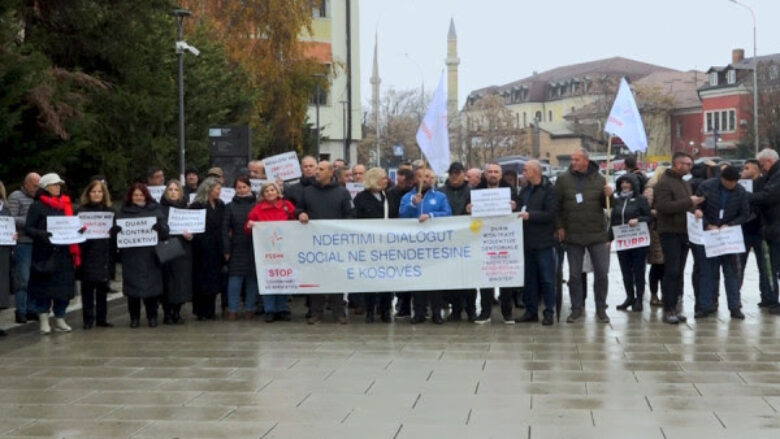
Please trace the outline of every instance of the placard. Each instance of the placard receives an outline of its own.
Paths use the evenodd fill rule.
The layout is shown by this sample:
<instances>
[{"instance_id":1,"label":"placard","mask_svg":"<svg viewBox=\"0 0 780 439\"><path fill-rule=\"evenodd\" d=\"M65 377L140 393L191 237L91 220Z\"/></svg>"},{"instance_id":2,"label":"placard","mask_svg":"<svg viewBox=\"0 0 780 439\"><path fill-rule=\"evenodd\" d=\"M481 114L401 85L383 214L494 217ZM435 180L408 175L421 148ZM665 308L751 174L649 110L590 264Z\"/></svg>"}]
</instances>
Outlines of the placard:
<instances>
[{"instance_id":1,"label":"placard","mask_svg":"<svg viewBox=\"0 0 780 439\"><path fill-rule=\"evenodd\" d=\"M627 225L615 226L611 227L614 235L613 245L616 251L620 251L650 246L650 237L649 230L646 222L640 222L634 227Z\"/></svg>"},{"instance_id":2,"label":"placard","mask_svg":"<svg viewBox=\"0 0 780 439\"><path fill-rule=\"evenodd\" d=\"M364 189L364 184L362 183L350 182L346 184L346 188L350 194L351 197L354 201L354 199L358 193L362 192Z\"/></svg>"},{"instance_id":3,"label":"placard","mask_svg":"<svg viewBox=\"0 0 780 439\"><path fill-rule=\"evenodd\" d=\"M510 188L496 188L492 189L479 189L470 191L471 201L471 217L486 217L507 215L512 213L511 204L511 193Z\"/></svg>"},{"instance_id":4,"label":"placard","mask_svg":"<svg viewBox=\"0 0 780 439\"><path fill-rule=\"evenodd\" d=\"M78 216L47 216L47 231L53 235L49 239L52 244L59 245L68 245L86 242L86 237L85 233L78 233L83 226Z\"/></svg>"},{"instance_id":5,"label":"placard","mask_svg":"<svg viewBox=\"0 0 780 439\"><path fill-rule=\"evenodd\" d=\"M87 240L96 239L105 239L110 238L110 231L113 225L114 216L114 212L81 212L77 215L81 220L82 224L86 227L85 235Z\"/></svg>"},{"instance_id":6,"label":"placard","mask_svg":"<svg viewBox=\"0 0 780 439\"><path fill-rule=\"evenodd\" d=\"M10 216L0 216L0 246L11 246L16 245L16 240L13 239L15 233L17 233L14 218Z\"/></svg>"},{"instance_id":7,"label":"placard","mask_svg":"<svg viewBox=\"0 0 780 439\"><path fill-rule=\"evenodd\" d=\"M117 219L116 223L122 229L117 236L117 248L149 247L157 245L158 241L158 233L151 228L157 223L157 217L142 217L140 218L131 218Z\"/></svg>"},{"instance_id":8,"label":"placard","mask_svg":"<svg viewBox=\"0 0 780 439\"><path fill-rule=\"evenodd\" d=\"M206 209L180 209L171 207L169 212L168 224L171 235L181 235L185 233L196 234L205 232L206 218Z\"/></svg>"},{"instance_id":9,"label":"placard","mask_svg":"<svg viewBox=\"0 0 780 439\"><path fill-rule=\"evenodd\" d=\"M687 221L687 225L688 239L690 243L700 245L704 245L703 224L702 219L697 219L694 214L688 212L686 213Z\"/></svg>"},{"instance_id":10,"label":"placard","mask_svg":"<svg viewBox=\"0 0 780 439\"><path fill-rule=\"evenodd\" d=\"M231 203L234 197L236 192L234 188L222 187L221 190L219 199L220 198L223 202L223 203L227 204Z\"/></svg>"},{"instance_id":11,"label":"placard","mask_svg":"<svg viewBox=\"0 0 780 439\"><path fill-rule=\"evenodd\" d=\"M738 182L747 192L752 193L753 191L753 180L751 179L742 179L738 180Z\"/></svg>"},{"instance_id":12,"label":"placard","mask_svg":"<svg viewBox=\"0 0 780 439\"><path fill-rule=\"evenodd\" d=\"M151 196L159 203L165 191L166 187L167 186L162 185L158 186L146 186L149 191Z\"/></svg>"},{"instance_id":13,"label":"placard","mask_svg":"<svg viewBox=\"0 0 780 439\"><path fill-rule=\"evenodd\" d=\"M280 154L263 159L267 178L271 181L275 181L278 179L285 181L301 178L302 174L300 164L295 151Z\"/></svg>"},{"instance_id":14,"label":"placard","mask_svg":"<svg viewBox=\"0 0 780 439\"><path fill-rule=\"evenodd\" d=\"M745 252L744 239L741 226L732 226L718 229L705 231L703 232L705 252L706 257L709 258L730 254L740 254Z\"/></svg>"}]
</instances>

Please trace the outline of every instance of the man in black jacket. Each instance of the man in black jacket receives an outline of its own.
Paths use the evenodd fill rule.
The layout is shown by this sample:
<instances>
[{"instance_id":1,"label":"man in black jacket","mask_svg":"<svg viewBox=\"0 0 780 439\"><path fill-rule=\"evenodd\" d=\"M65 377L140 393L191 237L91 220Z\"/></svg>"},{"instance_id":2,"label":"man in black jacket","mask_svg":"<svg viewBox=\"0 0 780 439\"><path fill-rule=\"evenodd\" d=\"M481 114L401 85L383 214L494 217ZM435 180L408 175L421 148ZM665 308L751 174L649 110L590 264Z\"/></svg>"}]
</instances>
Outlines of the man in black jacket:
<instances>
[{"instance_id":1,"label":"man in black jacket","mask_svg":"<svg viewBox=\"0 0 780 439\"><path fill-rule=\"evenodd\" d=\"M696 216L703 219L703 226L707 231L720 229L726 227L741 226L748 218L750 213L748 200L745 189L738 183L739 171L736 167L728 166L722 172L720 178L713 178L701 183L697 191L697 195L705 198L704 202L695 212ZM738 271L738 254L728 254L714 257L703 257L701 270L699 308L695 313L696 318L705 318L713 312L712 300L716 293L720 275L720 266L723 270L725 287L728 303L732 318L741 319L746 318L741 311Z\"/></svg>"},{"instance_id":2,"label":"man in black jacket","mask_svg":"<svg viewBox=\"0 0 780 439\"><path fill-rule=\"evenodd\" d=\"M301 202L303 197L304 189L314 183L317 166L317 162L313 156L308 155L301 158L301 166L302 176L297 183L289 185L285 185L283 189L284 194L284 198L289 200L297 207Z\"/></svg>"},{"instance_id":3,"label":"man in black jacket","mask_svg":"<svg viewBox=\"0 0 780 439\"><path fill-rule=\"evenodd\" d=\"M542 174L541 164L534 159L525 164L524 174L527 184L520 193L517 199L517 204L520 208L519 216L523 221L525 268L525 291L523 297L526 312L516 322L538 322L538 298L542 296L545 306L542 325L552 325L555 306L555 275L556 271L555 238L555 221L558 209L558 202L555 188Z\"/></svg>"},{"instance_id":4,"label":"man in black jacket","mask_svg":"<svg viewBox=\"0 0 780 439\"><path fill-rule=\"evenodd\" d=\"M771 297L762 300L772 314L780 314L780 305L778 305L778 275L780 271L780 164L777 151L768 148L763 150L758 154L757 158L766 177L764 184L760 191L755 191L750 198L751 204L760 209L764 235L770 251L772 284L773 288Z\"/></svg>"},{"instance_id":5,"label":"man in black jacket","mask_svg":"<svg viewBox=\"0 0 780 439\"><path fill-rule=\"evenodd\" d=\"M743 232L745 243L746 252L741 255L740 264L740 289L743 283L745 269L749 253L753 250L756 260L759 273L759 287L761 300L758 305L761 309L770 305L772 300L772 277L768 269L766 261L766 254L763 247L763 239L760 215L760 211L755 205L751 205L751 212L750 217L747 222L743 224ZM741 175L741 179L752 181L752 188L751 193L758 193L762 191L764 182L764 178L761 174L759 162L756 159L746 160ZM751 194L747 194L749 199Z\"/></svg>"},{"instance_id":6,"label":"man in black jacket","mask_svg":"<svg viewBox=\"0 0 780 439\"><path fill-rule=\"evenodd\" d=\"M401 201L404 195L415 186L416 182L414 173L411 168L411 163L408 166L404 165L398 169L395 185L386 191L389 210L389 218L399 218L399 213ZM397 292L396 296L398 299L398 311L395 318L406 318L411 316L411 292Z\"/></svg>"}]
</instances>

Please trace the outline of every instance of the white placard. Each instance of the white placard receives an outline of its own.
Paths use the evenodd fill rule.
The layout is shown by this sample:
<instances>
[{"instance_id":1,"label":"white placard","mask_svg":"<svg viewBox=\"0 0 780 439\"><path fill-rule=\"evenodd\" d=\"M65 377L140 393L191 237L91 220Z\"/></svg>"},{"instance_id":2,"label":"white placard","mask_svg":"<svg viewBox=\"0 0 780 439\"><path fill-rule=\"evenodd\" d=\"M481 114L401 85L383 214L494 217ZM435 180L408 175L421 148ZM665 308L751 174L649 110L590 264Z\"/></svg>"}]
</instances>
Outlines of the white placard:
<instances>
[{"instance_id":1,"label":"white placard","mask_svg":"<svg viewBox=\"0 0 780 439\"><path fill-rule=\"evenodd\" d=\"M117 219L116 223L122 229L117 236L117 248L149 247L157 245L158 241L158 233L151 228L157 223L157 217L142 217L140 218L133 218Z\"/></svg>"},{"instance_id":2,"label":"white placard","mask_svg":"<svg viewBox=\"0 0 780 439\"><path fill-rule=\"evenodd\" d=\"M362 192L364 189L364 184L362 183L350 182L351 183L346 183L346 188L350 194L351 197L354 201L354 199L358 193Z\"/></svg>"},{"instance_id":3,"label":"white placard","mask_svg":"<svg viewBox=\"0 0 780 439\"><path fill-rule=\"evenodd\" d=\"M269 182L271 180L254 179L250 179L251 189L251 191L255 194L259 194L261 190L263 185Z\"/></svg>"},{"instance_id":4,"label":"white placard","mask_svg":"<svg viewBox=\"0 0 780 439\"><path fill-rule=\"evenodd\" d=\"M511 206L511 192L509 188L497 188L493 189L479 189L470 191L471 201L471 217L486 217L507 215L512 213Z\"/></svg>"},{"instance_id":5,"label":"white placard","mask_svg":"<svg viewBox=\"0 0 780 439\"><path fill-rule=\"evenodd\" d=\"M149 191L151 196L159 203L165 191L166 187L167 186L162 185L158 186L146 186Z\"/></svg>"},{"instance_id":6,"label":"white placard","mask_svg":"<svg viewBox=\"0 0 780 439\"><path fill-rule=\"evenodd\" d=\"M633 227L628 225L614 226L612 228L614 236L613 245L616 251L620 251L644 247L648 247L650 244L650 237L649 230L646 222L639 222L637 226Z\"/></svg>"},{"instance_id":7,"label":"white placard","mask_svg":"<svg viewBox=\"0 0 780 439\"><path fill-rule=\"evenodd\" d=\"M206 218L206 209L180 209L171 207L169 211L168 225L170 230L170 235L181 235L185 233L196 234L205 232Z\"/></svg>"},{"instance_id":8,"label":"white placard","mask_svg":"<svg viewBox=\"0 0 780 439\"><path fill-rule=\"evenodd\" d=\"M16 242L13 238L14 234L16 234L16 228L14 218L9 216L0 216L0 246L9 246L16 245Z\"/></svg>"},{"instance_id":9,"label":"white placard","mask_svg":"<svg viewBox=\"0 0 780 439\"><path fill-rule=\"evenodd\" d=\"M688 239L690 243L700 245L704 245L704 237L703 224L702 219L697 219L694 214L688 212L686 213L687 221L687 225Z\"/></svg>"},{"instance_id":10,"label":"white placard","mask_svg":"<svg viewBox=\"0 0 780 439\"><path fill-rule=\"evenodd\" d=\"M714 230L703 231L704 238L705 254L707 258L730 254L740 254L745 252L744 239L741 226L732 226Z\"/></svg>"},{"instance_id":11,"label":"white placard","mask_svg":"<svg viewBox=\"0 0 780 439\"><path fill-rule=\"evenodd\" d=\"M47 231L53 235L49 239L52 244L59 245L66 245L86 242L86 235L83 233L78 233L83 226L78 216L47 216Z\"/></svg>"},{"instance_id":12,"label":"white placard","mask_svg":"<svg viewBox=\"0 0 780 439\"><path fill-rule=\"evenodd\" d=\"M286 181L300 178L302 174L296 151L292 151L286 153L280 154L263 159L267 178L272 181L279 179Z\"/></svg>"},{"instance_id":13,"label":"white placard","mask_svg":"<svg viewBox=\"0 0 780 439\"><path fill-rule=\"evenodd\" d=\"M752 193L753 191L753 180L751 179L742 179L738 180L738 182L747 192Z\"/></svg>"},{"instance_id":14,"label":"white placard","mask_svg":"<svg viewBox=\"0 0 780 439\"><path fill-rule=\"evenodd\" d=\"M232 188L222 187L221 190L220 194L220 198L223 202L223 203L227 204L231 203L236 192L234 188Z\"/></svg>"},{"instance_id":15,"label":"white placard","mask_svg":"<svg viewBox=\"0 0 780 439\"><path fill-rule=\"evenodd\" d=\"M81 220L82 224L86 227L85 235L87 240L96 239L105 239L110 238L110 231L113 225L114 213L112 212L81 212L77 215Z\"/></svg>"}]
</instances>

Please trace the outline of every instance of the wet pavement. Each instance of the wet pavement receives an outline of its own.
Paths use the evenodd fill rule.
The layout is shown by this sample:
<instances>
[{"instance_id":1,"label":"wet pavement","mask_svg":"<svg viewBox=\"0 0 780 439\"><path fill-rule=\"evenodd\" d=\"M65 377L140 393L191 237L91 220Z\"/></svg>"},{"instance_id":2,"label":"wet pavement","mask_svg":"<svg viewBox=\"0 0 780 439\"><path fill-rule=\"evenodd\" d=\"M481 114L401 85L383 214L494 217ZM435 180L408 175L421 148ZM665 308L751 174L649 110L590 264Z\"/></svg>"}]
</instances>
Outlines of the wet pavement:
<instances>
[{"instance_id":1,"label":"wet pavement","mask_svg":"<svg viewBox=\"0 0 780 439\"><path fill-rule=\"evenodd\" d=\"M17 330L0 342L0 437L99 438L487 438L780 438L780 319L759 311L755 266L751 259L742 298L746 321L731 321L724 306L717 317L698 322L691 317L686 325L672 326L661 323L661 310L646 305L643 314L614 310L624 297L617 263L613 256L609 296L611 324L597 324L591 298L584 321L544 328L540 324L504 325L496 308L492 325L461 323L409 325L408 320L367 325L355 315L347 326L334 325L329 318L315 327L304 324L302 300L294 301L294 322L266 324L262 320L197 322L190 318L184 326L130 329L121 300L110 311L117 328L80 330L80 314L68 316L74 332L41 337L32 328ZM692 295L688 286L685 310L692 310Z\"/></svg>"}]
</instances>

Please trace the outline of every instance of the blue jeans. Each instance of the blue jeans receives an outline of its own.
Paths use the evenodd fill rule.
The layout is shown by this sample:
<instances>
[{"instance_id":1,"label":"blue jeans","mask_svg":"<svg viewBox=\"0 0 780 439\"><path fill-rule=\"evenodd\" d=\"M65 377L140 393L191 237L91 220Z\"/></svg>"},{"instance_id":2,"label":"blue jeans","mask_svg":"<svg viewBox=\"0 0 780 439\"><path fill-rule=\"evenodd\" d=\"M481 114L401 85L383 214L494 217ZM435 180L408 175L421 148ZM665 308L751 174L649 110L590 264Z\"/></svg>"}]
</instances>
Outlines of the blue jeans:
<instances>
[{"instance_id":1,"label":"blue jeans","mask_svg":"<svg viewBox=\"0 0 780 439\"><path fill-rule=\"evenodd\" d=\"M32 310L37 314L48 314L53 307L54 316L57 318L64 318L66 314L66 310L69 304L69 300L65 300L45 298L31 298L28 310Z\"/></svg>"},{"instance_id":2,"label":"blue jeans","mask_svg":"<svg viewBox=\"0 0 780 439\"><path fill-rule=\"evenodd\" d=\"M289 308L287 303L288 295L280 294L275 294L273 295L263 295L262 298L264 307L266 313L271 313L290 312Z\"/></svg>"},{"instance_id":3,"label":"blue jeans","mask_svg":"<svg viewBox=\"0 0 780 439\"><path fill-rule=\"evenodd\" d=\"M14 250L15 265L14 280L14 291L16 312L23 315L28 312L27 299L27 290L30 274L32 250L32 244L28 243L17 244Z\"/></svg>"},{"instance_id":4,"label":"blue jeans","mask_svg":"<svg viewBox=\"0 0 780 439\"><path fill-rule=\"evenodd\" d=\"M759 285L761 302L768 304L773 304L777 302L777 298L773 294L770 272L767 266L767 261L763 246L763 240L761 234L745 234L744 237L746 252L740 256L740 288L743 282L745 269L748 257L752 248L755 255L759 273Z\"/></svg>"},{"instance_id":5,"label":"blue jeans","mask_svg":"<svg viewBox=\"0 0 780 439\"><path fill-rule=\"evenodd\" d=\"M729 310L738 310L741 308L738 270L738 255L731 254L712 258L702 258L701 262L700 293L700 310L707 312L712 311L713 305L712 306L713 298L717 293L720 280L720 268L723 268L724 281Z\"/></svg>"},{"instance_id":6,"label":"blue jeans","mask_svg":"<svg viewBox=\"0 0 780 439\"><path fill-rule=\"evenodd\" d=\"M645 272L646 260L649 247L641 247L617 252L625 290L628 299L632 299L636 298L641 300L643 296L645 288Z\"/></svg>"},{"instance_id":7,"label":"blue jeans","mask_svg":"<svg viewBox=\"0 0 780 439\"><path fill-rule=\"evenodd\" d=\"M247 276L229 276L227 289L228 305L229 312L238 312L240 307L241 295L242 286L246 285L245 311L250 312L255 312L257 305L257 298L259 294L257 279L255 275Z\"/></svg>"},{"instance_id":8,"label":"blue jeans","mask_svg":"<svg viewBox=\"0 0 780 439\"><path fill-rule=\"evenodd\" d=\"M543 249L525 249L525 288L523 296L523 301L526 308L525 313L532 315L538 315L538 306L539 296L541 295L543 299L545 307L545 313L550 313L554 312L555 306L555 279L557 260L554 247Z\"/></svg>"}]
</instances>

